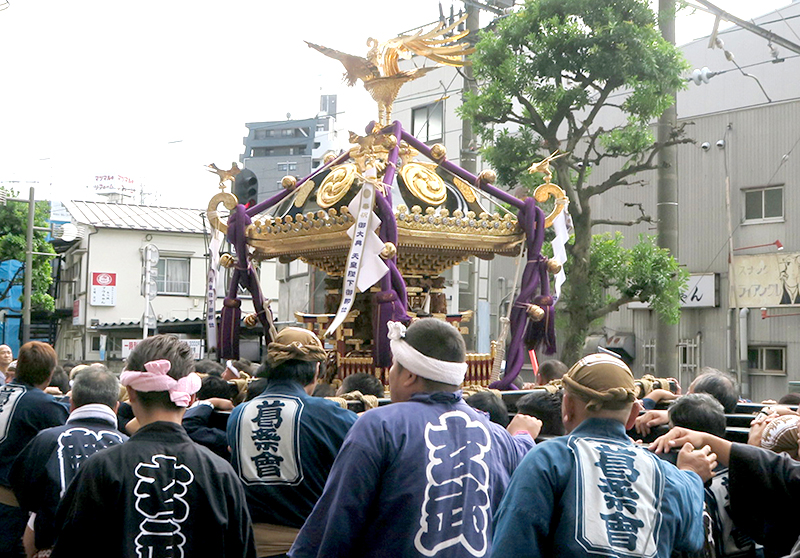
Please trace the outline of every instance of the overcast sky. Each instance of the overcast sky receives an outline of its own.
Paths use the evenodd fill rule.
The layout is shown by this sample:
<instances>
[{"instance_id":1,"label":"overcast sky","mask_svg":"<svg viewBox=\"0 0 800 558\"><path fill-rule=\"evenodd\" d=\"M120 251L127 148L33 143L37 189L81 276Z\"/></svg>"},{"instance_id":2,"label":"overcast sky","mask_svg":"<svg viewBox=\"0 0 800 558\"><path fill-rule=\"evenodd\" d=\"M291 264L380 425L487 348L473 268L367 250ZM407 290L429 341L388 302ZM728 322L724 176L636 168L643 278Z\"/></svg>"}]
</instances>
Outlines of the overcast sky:
<instances>
[{"instance_id":1,"label":"overcast sky","mask_svg":"<svg viewBox=\"0 0 800 558\"><path fill-rule=\"evenodd\" d=\"M403 0L399 2L297 0L291 3L274 0L141 0L133 3L102 0L12 0L0 14L0 182L18 181L22 189L36 182L37 198L88 199L85 188L97 174L122 174L159 193L158 204L203 207L216 190L216 178L202 167L211 162L226 168L242 154L246 122L313 117L319 109L319 94L338 94L341 127L360 131L375 115L374 104L360 85L350 90L341 83L342 66L306 47L303 39L362 56L368 36L384 39L438 18L438 0ZM717 0L716 5L746 20L788 4L791 0ZM676 25L679 44L710 33L713 18L703 13L683 14ZM446 13L451 0L443 0Z\"/></svg>"}]
</instances>

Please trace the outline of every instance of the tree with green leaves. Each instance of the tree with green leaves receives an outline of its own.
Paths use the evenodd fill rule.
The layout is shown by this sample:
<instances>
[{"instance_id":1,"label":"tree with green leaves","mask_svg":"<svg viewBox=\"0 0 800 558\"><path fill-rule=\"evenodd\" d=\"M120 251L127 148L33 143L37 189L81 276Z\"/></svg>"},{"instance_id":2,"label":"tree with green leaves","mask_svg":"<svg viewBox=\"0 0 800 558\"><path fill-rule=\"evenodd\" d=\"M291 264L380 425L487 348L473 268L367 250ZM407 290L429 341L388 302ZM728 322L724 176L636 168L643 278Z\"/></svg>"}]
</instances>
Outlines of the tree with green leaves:
<instances>
[{"instance_id":1,"label":"tree with green leaves","mask_svg":"<svg viewBox=\"0 0 800 558\"><path fill-rule=\"evenodd\" d=\"M530 189L541 183L543 175L528 175L527 166L558 150L567 155L553 160L554 180L568 194L575 235L568 249L567 279L559 306L563 326L562 359L569 363L577 360L593 323L631 301L646 301L667 320L676 323L680 317L679 296L688 276L671 256L645 236L633 249L623 249L621 235L592 236L596 225L624 226L653 221L638 203L639 214L627 219L599 219L592 216L591 199L621 185L646 185L639 173L657 168L657 155L664 147L688 141L677 128L663 144L655 141L649 124L675 101L671 93L685 85L680 75L688 68L680 52L661 37L647 0L528 0L523 9L497 20L492 28L483 32L471 59L478 92L467 95L461 114L473 122L484 141L483 156L497 172L499 184L510 187L518 184ZM622 207L620 216L637 210Z\"/></svg>"},{"instance_id":2,"label":"tree with green leaves","mask_svg":"<svg viewBox=\"0 0 800 558\"><path fill-rule=\"evenodd\" d=\"M26 248L26 237L28 217L28 204L8 200L5 205L0 205L0 262L11 260L25 262ZM33 255L33 263L31 305L33 310L54 311L54 300L49 291L53 281L50 257ZM35 203L34 226L44 227L48 225L50 209L49 202L41 201ZM33 236L33 251L38 252L55 254L53 247L46 239L46 232L35 230ZM22 284L24 275L19 273L13 282L4 286L4 291L13 285ZM18 198L18 193L0 186L6 198Z\"/></svg>"}]
</instances>

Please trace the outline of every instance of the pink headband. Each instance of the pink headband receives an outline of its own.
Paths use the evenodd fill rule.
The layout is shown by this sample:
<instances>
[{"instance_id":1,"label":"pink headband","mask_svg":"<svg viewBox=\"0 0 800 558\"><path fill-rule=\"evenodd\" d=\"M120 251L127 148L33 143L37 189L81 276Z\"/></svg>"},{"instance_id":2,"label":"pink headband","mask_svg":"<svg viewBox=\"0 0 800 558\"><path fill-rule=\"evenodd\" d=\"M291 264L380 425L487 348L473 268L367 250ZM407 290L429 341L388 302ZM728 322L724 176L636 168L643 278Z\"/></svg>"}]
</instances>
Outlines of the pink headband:
<instances>
[{"instance_id":1,"label":"pink headband","mask_svg":"<svg viewBox=\"0 0 800 558\"><path fill-rule=\"evenodd\" d=\"M143 392L164 391L169 391L171 401L180 407L187 407L191 400L191 396L201 388L201 379L193 372L178 380L167 375L171 367L170 360L161 359L145 363L145 371L126 371L121 374L120 381L123 386L129 386L135 390Z\"/></svg>"}]
</instances>

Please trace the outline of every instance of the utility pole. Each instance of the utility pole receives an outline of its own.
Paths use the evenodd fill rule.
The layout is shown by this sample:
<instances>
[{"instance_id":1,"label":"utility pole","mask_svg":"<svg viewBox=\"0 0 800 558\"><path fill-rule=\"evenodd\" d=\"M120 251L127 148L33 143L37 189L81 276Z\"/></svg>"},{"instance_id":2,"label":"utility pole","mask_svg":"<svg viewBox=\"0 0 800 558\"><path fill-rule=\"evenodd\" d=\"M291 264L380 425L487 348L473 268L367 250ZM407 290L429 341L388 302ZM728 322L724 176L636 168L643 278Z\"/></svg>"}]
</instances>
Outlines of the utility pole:
<instances>
[{"instance_id":1,"label":"utility pole","mask_svg":"<svg viewBox=\"0 0 800 558\"><path fill-rule=\"evenodd\" d=\"M673 257L678 258L678 200L677 177L677 146L670 146L660 149L658 159L657 198L657 238L659 247L668 249ZM679 377L678 349L679 337L679 326L669 324L659 318L657 324L656 353L656 372L658 377ZM675 0L659 0L658 24L664 39L671 44L675 45ZM677 124L677 109L675 101L661 116L658 123L658 143L664 143L668 141ZM672 91L673 97L678 92Z\"/></svg>"},{"instance_id":2,"label":"utility pole","mask_svg":"<svg viewBox=\"0 0 800 558\"><path fill-rule=\"evenodd\" d=\"M4 193L0 192L0 205L4 205L8 202L27 203L28 207L26 234L25 255L23 289L23 305L21 331L22 345L30 341L32 298L33 256L46 256L52 258L56 257L55 253L37 252L33 250L34 231L43 231L52 233L52 227L41 227L35 226L35 216L36 204L34 187L29 187L29 198L6 198Z\"/></svg>"},{"instance_id":3,"label":"utility pole","mask_svg":"<svg viewBox=\"0 0 800 558\"><path fill-rule=\"evenodd\" d=\"M475 176L477 173L477 153L475 135L470 121L466 119L462 119L462 132L460 154L459 162L461 167ZM466 22L466 27L469 32L468 37L470 41L475 41L479 30L479 16L480 10L479 6L472 2L466 0L465 7L467 17ZM477 89L472 70L471 65L467 64L462 69L463 75L462 100L462 104L467 93L475 93Z\"/></svg>"},{"instance_id":4,"label":"utility pole","mask_svg":"<svg viewBox=\"0 0 800 558\"><path fill-rule=\"evenodd\" d=\"M35 211L35 192L34 187L29 187L28 214L26 236L25 267L24 279L23 308L22 345L30 341L31 317L32 274L33 272L33 242Z\"/></svg>"},{"instance_id":5,"label":"utility pole","mask_svg":"<svg viewBox=\"0 0 800 558\"><path fill-rule=\"evenodd\" d=\"M462 119L461 137L459 159L459 165L473 175L477 175L477 154L475 134L471 122L467 119ZM469 33L466 39L474 44L479 30L479 21L480 7L473 1L465 0L466 22L466 28ZM471 306L477 310L479 306L480 261L473 256L471 263L470 281L472 285ZM467 93L473 93L477 90L471 65L467 64L461 68L463 79L461 103L465 101ZM483 332L479 331L480 327L476 311L475 326L470 328L470 338L468 342L474 347L478 346L480 337ZM459 284L455 283L457 290L461 291ZM459 277L454 271L454 278Z\"/></svg>"}]
</instances>

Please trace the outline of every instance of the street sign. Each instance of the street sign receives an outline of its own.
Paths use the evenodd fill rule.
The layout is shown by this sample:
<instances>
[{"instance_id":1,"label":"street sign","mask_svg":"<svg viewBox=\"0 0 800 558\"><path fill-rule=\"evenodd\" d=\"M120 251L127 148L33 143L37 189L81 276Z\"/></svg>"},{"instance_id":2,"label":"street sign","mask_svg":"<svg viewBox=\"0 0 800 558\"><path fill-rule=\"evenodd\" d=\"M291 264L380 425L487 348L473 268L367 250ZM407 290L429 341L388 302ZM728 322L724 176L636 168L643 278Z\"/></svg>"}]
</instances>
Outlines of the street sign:
<instances>
[{"instance_id":1,"label":"street sign","mask_svg":"<svg viewBox=\"0 0 800 558\"><path fill-rule=\"evenodd\" d=\"M156 246L149 244L144 247L143 252L142 286L141 293L147 300L153 300L157 295L157 266L159 259L159 252Z\"/></svg>"}]
</instances>

